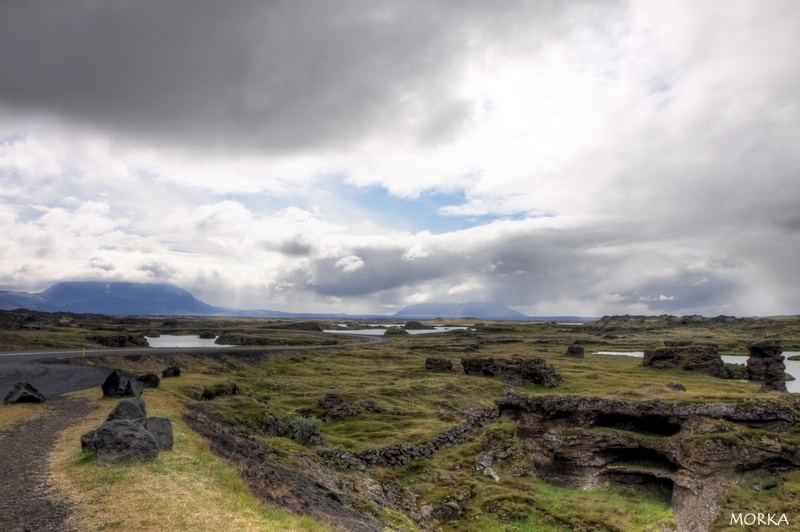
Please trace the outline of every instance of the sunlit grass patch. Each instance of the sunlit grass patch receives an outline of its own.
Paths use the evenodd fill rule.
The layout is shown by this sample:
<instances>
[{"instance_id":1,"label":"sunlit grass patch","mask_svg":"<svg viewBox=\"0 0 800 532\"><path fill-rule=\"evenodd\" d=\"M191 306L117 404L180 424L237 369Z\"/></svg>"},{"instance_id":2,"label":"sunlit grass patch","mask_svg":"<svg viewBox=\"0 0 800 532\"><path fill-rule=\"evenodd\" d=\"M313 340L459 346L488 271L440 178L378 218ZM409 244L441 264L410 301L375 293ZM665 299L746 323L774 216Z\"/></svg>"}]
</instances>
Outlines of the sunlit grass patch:
<instances>
[{"instance_id":1,"label":"sunlit grass patch","mask_svg":"<svg viewBox=\"0 0 800 532\"><path fill-rule=\"evenodd\" d=\"M181 419L182 405L178 398L164 391L149 390L143 395L149 415L165 417L172 421L175 435L174 450L162 452L154 462L103 467L80 451L80 435L100 425L115 402L100 400L102 408L88 417L86 421L63 432L58 442L52 461L53 475L60 493L69 500L77 504L76 527L82 530L110 530L114 529L175 531L198 530L225 530L306 531L329 530L310 517L300 517L257 501L248 490L237 471L212 454L205 440L191 431ZM96 391L90 390L78 395L96 400Z\"/></svg>"},{"instance_id":2,"label":"sunlit grass patch","mask_svg":"<svg viewBox=\"0 0 800 532\"><path fill-rule=\"evenodd\" d=\"M0 404L0 431L4 430L18 423L35 419L43 415L47 412L49 407L46 403L21 403L12 405Z\"/></svg>"}]
</instances>

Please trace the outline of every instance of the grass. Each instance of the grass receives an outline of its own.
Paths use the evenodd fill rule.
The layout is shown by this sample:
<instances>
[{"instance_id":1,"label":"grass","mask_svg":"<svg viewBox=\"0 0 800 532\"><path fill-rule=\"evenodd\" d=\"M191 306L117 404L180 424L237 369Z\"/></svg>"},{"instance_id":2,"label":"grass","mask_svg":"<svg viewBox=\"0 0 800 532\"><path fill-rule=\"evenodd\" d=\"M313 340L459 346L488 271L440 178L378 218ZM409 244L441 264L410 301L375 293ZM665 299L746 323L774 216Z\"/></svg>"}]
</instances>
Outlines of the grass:
<instances>
[{"instance_id":1,"label":"grass","mask_svg":"<svg viewBox=\"0 0 800 532\"><path fill-rule=\"evenodd\" d=\"M81 434L98 426L115 402L96 398L97 392L92 390L78 394L97 402L103 407L82 424L72 427L60 436L52 461L55 481L61 494L68 500L77 504L76 528L83 530L153 530L183 532L187 530L322 531L330 529L309 517L301 517L259 502L251 495L236 471L211 453L205 441L189 430L180 417L182 406L180 400L168 392L148 390L144 396L149 414L170 418L175 432L175 446L173 450L164 452L152 463L124 465L109 467L98 466L92 456L81 453L78 443Z\"/></svg>"},{"instance_id":2,"label":"grass","mask_svg":"<svg viewBox=\"0 0 800 532\"><path fill-rule=\"evenodd\" d=\"M668 401L742 401L754 397L790 400L784 395L759 393L759 383L717 379L683 370L659 370L641 366L641 359L622 356L592 355L593 351L637 351L662 345L664 339L692 339L719 343L724 353L745 354L748 341L765 336L782 338L786 350L800 347L800 319L786 319L733 323L689 322L685 325L671 325L662 319L608 321L601 325L566 327L548 323L491 323L483 332L393 336L390 343L362 345L315 353L303 352L248 356L233 354L114 357L87 361L140 372L157 372L173 363L183 368L181 378L162 380L161 388L144 393L150 414L171 418L176 431L176 447L149 464L101 468L78 450L79 435L99 425L113 402L97 399L97 391L84 395L104 407L95 416L62 434L53 463L61 492L79 504L79 529L104 530L123 525L131 530L158 529L325 530L323 525L259 503L249 493L235 471L210 453L206 444L186 427L180 416L184 405L218 384L237 383L244 396L214 399L218 414L258 434L259 419L268 412L287 422L297 414L325 417L317 401L327 393L335 393L354 405L368 399L389 410L383 413L364 413L320 426L328 443L354 452L404 442L420 444L464 420L459 410L473 406L489 407L510 388L531 394L577 394L636 400L661 399ZM369 475L383 482L400 484L419 496L418 507L458 500L464 513L455 523L441 523L443 530L475 531L658 530L675 524L671 508L659 499L617 490L586 491L552 486L531 476L519 476L519 469L533 471L510 420L500 419L473 433L464 443L398 469L370 468ZM543 357L564 376L561 386L550 389L532 385L512 386L497 379L468 376L461 371L460 360L464 356ZM773 508L800 513L794 499L800 477L794 473L779 476L775 487L764 491L755 480L726 490L724 508ZM211 324L198 320L198 326L215 330L233 330L242 335L279 335L257 320L220 319ZM516 448L516 457L494 462L502 481L498 483L474 470L475 456L484 449L498 450ZM384 524L398 530L415 530L413 523L397 511L378 509ZM270 445L319 460L312 450L286 438L268 438ZM705 436L759 442L764 435L752 428ZM428 372L423 365L428 356L450 358L455 365L452 372ZM572 340L581 340L587 354L582 360L563 356ZM675 382L685 385L686 391L674 391L665 385ZM785 435L780 442L795 445L797 435ZM192 332L186 323L178 325L182 332ZM350 481L362 473L344 474ZM444 472L453 480L442 482ZM152 322L141 327L156 328Z\"/></svg>"},{"instance_id":3,"label":"grass","mask_svg":"<svg viewBox=\"0 0 800 532\"><path fill-rule=\"evenodd\" d=\"M43 415L47 412L48 407L46 403L42 404L28 403L22 403L13 405L0 404L0 431L7 429L18 423L34 419Z\"/></svg>"}]
</instances>

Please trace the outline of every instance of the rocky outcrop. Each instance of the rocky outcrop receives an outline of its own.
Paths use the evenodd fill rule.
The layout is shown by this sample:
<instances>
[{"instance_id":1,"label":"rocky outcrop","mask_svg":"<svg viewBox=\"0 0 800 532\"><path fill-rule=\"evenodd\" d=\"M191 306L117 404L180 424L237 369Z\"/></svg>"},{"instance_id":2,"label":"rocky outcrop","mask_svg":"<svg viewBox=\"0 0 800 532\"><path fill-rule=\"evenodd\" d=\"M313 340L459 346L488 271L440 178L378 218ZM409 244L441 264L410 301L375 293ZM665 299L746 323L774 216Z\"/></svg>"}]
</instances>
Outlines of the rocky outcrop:
<instances>
[{"instance_id":1,"label":"rocky outcrop","mask_svg":"<svg viewBox=\"0 0 800 532\"><path fill-rule=\"evenodd\" d=\"M565 356L579 358L584 358L585 355L584 348L582 345L576 342L574 342L568 346Z\"/></svg>"},{"instance_id":2,"label":"rocky outcrop","mask_svg":"<svg viewBox=\"0 0 800 532\"><path fill-rule=\"evenodd\" d=\"M554 367L546 363L544 359L536 357L528 358L514 358L509 360L497 359L486 357L475 357L471 358L462 358L461 363L465 374L490 377L497 377L510 383L517 384L533 383L547 387L553 387L558 386L562 379L561 375L556 371Z\"/></svg>"},{"instance_id":3,"label":"rocky outcrop","mask_svg":"<svg viewBox=\"0 0 800 532\"><path fill-rule=\"evenodd\" d=\"M342 480L328 467L298 453L293 453L287 461L286 451L273 448L263 440L254 438L245 431L215 415L208 404L196 403L189 406L184 418L192 430L206 438L212 451L235 467L256 497L263 501L278 505L298 513L312 516L331 525L332 529L339 531L368 532L380 532L385 527L372 516L362 514L355 507L365 507L360 497L372 498L370 494L385 494L381 486L371 486L367 489L359 489L352 480Z\"/></svg>"},{"instance_id":4,"label":"rocky outcrop","mask_svg":"<svg viewBox=\"0 0 800 532\"><path fill-rule=\"evenodd\" d=\"M433 357L428 357L425 362L425 366L426 370L433 371L448 371L452 370L453 365L451 360L445 358Z\"/></svg>"},{"instance_id":5,"label":"rocky outcrop","mask_svg":"<svg viewBox=\"0 0 800 532\"><path fill-rule=\"evenodd\" d=\"M719 348L716 344L704 343L696 343L677 341L665 341L665 347L645 351L642 365L657 368L674 368L700 372L717 378L727 378L727 373L719 352Z\"/></svg>"},{"instance_id":6,"label":"rocky outcrop","mask_svg":"<svg viewBox=\"0 0 800 532\"><path fill-rule=\"evenodd\" d=\"M101 386L104 397L140 397L144 386L143 383L137 380L136 376L120 370L114 370L106 379Z\"/></svg>"},{"instance_id":7,"label":"rocky outcrop","mask_svg":"<svg viewBox=\"0 0 800 532\"><path fill-rule=\"evenodd\" d=\"M87 341L106 347L149 347L149 344L143 335L134 336L134 335L117 334L115 335L92 335L86 337Z\"/></svg>"},{"instance_id":8,"label":"rocky outcrop","mask_svg":"<svg viewBox=\"0 0 800 532\"><path fill-rule=\"evenodd\" d=\"M534 462L538 476L553 483L587 489L621 483L662 496L672 504L681 530L706 530L715 516L715 499L724 484L734 481L747 472L800 468L800 453L792 439L780 440L780 433L793 427L800 419L800 411L780 401L752 400L736 403L697 403L654 400L641 402L586 396L534 396L511 392L496 402L501 414L517 421L516 434L523 442L526 454ZM768 430L777 435L770 438Z\"/></svg>"},{"instance_id":9,"label":"rocky outcrop","mask_svg":"<svg viewBox=\"0 0 800 532\"><path fill-rule=\"evenodd\" d=\"M26 382L20 382L15 384L14 388L8 393L4 400L4 404L33 403L42 403L46 402L45 397L35 388L30 384Z\"/></svg>"},{"instance_id":10,"label":"rocky outcrop","mask_svg":"<svg viewBox=\"0 0 800 532\"><path fill-rule=\"evenodd\" d=\"M121 400L109 414L105 422L99 427L82 435L80 440L82 451L95 453L99 465L112 465L122 463L154 460L161 451L172 449L174 440L171 422L167 418L147 417L145 405L140 398Z\"/></svg>"},{"instance_id":11,"label":"rocky outcrop","mask_svg":"<svg viewBox=\"0 0 800 532\"><path fill-rule=\"evenodd\" d=\"M780 343L774 340L758 340L750 343L748 347L750 354L746 364L748 378L752 380L759 380L763 381L762 391L774 391L787 392L784 375L785 367L782 347Z\"/></svg>"}]
</instances>

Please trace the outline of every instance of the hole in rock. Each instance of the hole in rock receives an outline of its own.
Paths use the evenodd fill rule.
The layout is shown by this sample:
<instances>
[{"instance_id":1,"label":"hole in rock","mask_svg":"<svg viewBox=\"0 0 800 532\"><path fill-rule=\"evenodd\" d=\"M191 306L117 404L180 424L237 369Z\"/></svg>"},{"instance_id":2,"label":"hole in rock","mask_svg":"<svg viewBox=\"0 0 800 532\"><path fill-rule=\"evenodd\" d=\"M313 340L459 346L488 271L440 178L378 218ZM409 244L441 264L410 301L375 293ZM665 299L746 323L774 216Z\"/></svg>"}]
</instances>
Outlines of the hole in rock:
<instances>
[{"instance_id":1,"label":"hole in rock","mask_svg":"<svg viewBox=\"0 0 800 532\"><path fill-rule=\"evenodd\" d=\"M659 500L667 503L671 503L674 486L674 482L668 478L663 478L643 473L632 473L610 472L605 475L612 487L625 491L628 491L637 496L642 497Z\"/></svg>"},{"instance_id":2,"label":"hole in rock","mask_svg":"<svg viewBox=\"0 0 800 532\"><path fill-rule=\"evenodd\" d=\"M652 468L669 471L677 471L679 468L669 457L651 449L641 448L610 448L604 450L600 455L608 460L608 465L621 466L627 465L631 466Z\"/></svg>"},{"instance_id":3,"label":"hole in rock","mask_svg":"<svg viewBox=\"0 0 800 532\"><path fill-rule=\"evenodd\" d=\"M663 436L670 436L678 433L682 427L678 424L672 423L666 418L661 416L635 416L620 414L602 414L595 420L595 426L600 427L614 428L616 429Z\"/></svg>"}]
</instances>

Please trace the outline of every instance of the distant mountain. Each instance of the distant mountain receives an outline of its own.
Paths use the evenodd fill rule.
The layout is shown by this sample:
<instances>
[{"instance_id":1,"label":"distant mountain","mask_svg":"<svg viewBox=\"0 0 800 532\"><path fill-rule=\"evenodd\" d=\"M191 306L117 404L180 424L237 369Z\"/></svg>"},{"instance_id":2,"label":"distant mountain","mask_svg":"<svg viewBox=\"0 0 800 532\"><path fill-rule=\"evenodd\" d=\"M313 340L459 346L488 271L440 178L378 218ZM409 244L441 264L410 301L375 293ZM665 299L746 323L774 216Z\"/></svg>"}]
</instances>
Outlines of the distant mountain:
<instances>
[{"instance_id":1,"label":"distant mountain","mask_svg":"<svg viewBox=\"0 0 800 532\"><path fill-rule=\"evenodd\" d=\"M249 317L328 319L420 319L472 317L476 319L520 321L589 321L595 319L564 316L556 317L530 317L501 305L484 303L439 304L427 303L407 306L392 316L380 315L350 315L343 313L293 313L269 310L241 310L210 305L199 300L186 290L170 284L155 283L108 282L60 282L39 293L32 293L13 291L0 291L0 310L11 310L19 308L47 312L65 312L122 315L240 316Z\"/></svg>"},{"instance_id":2,"label":"distant mountain","mask_svg":"<svg viewBox=\"0 0 800 532\"><path fill-rule=\"evenodd\" d=\"M471 302L469 303L427 303L413 304L405 307L393 315L394 318L411 319L431 319L439 317L449 319L463 317L472 317L480 319L501 320L530 320L531 317L498 304Z\"/></svg>"},{"instance_id":3,"label":"distant mountain","mask_svg":"<svg viewBox=\"0 0 800 532\"><path fill-rule=\"evenodd\" d=\"M53 285L42 293L10 292L0 292L0 308L5 309L23 308L48 312L62 312L135 315L209 315L230 314L231 310L210 305L196 299L188 291L169 284L115 282L64 282Z\"/></svg>"}]
</instances>

